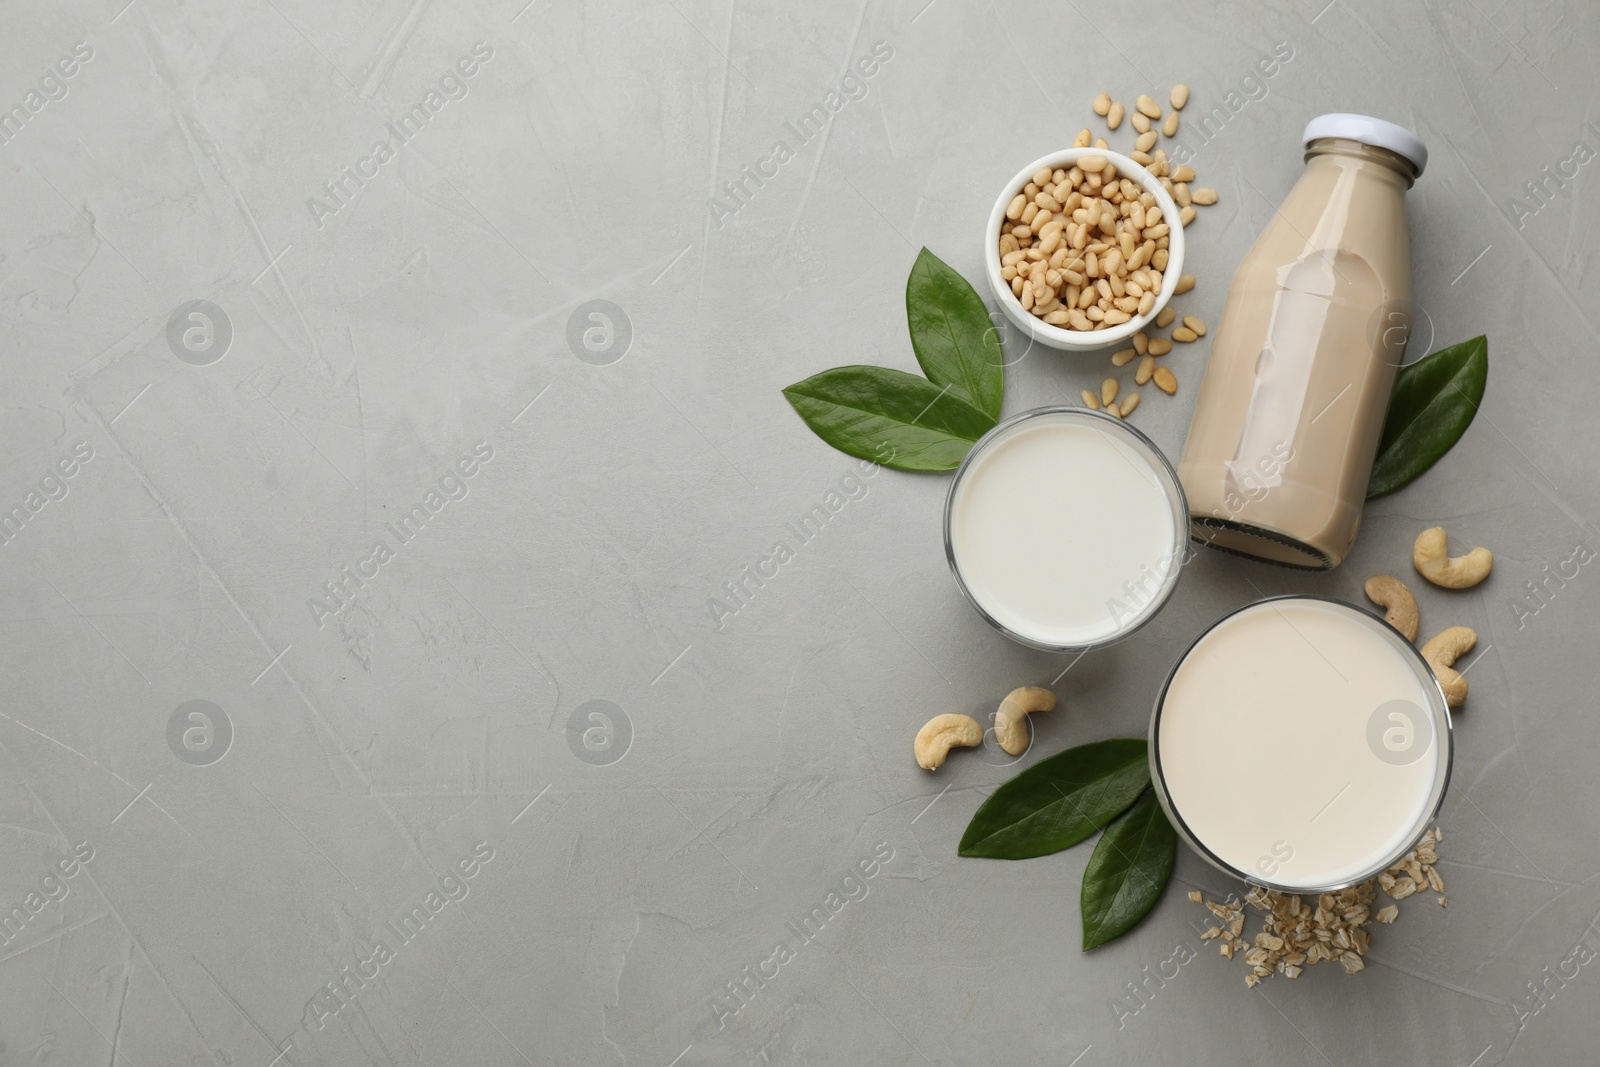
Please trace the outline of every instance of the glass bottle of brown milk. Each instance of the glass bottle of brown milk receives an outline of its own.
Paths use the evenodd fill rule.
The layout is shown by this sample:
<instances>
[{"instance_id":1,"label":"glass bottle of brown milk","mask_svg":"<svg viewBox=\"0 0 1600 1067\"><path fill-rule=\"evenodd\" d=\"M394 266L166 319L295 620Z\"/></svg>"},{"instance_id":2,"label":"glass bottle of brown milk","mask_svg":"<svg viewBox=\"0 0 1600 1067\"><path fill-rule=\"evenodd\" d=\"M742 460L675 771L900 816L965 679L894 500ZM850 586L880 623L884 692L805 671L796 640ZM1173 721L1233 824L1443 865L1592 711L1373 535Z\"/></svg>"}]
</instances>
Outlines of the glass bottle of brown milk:
<instances>
[{"instance_id":1,"label":"glass bottle of brown milk","mask_svg":"<svg viewBox=\"0 0 1600 1067\"><path fill-rule=\"evenodd\" d=\"M1305 170L1237 270L1226 298L1179 471L1189 505L1194 538L1232 552L1300 568L1327 570L1343 560L1356 537L1374 455L1410 325L1412 289L1404 194L1424 169L1428 150L1413 132L1376 118L1331 113L1312 120L1305 129Z\"/></svg>"}]
</instances>

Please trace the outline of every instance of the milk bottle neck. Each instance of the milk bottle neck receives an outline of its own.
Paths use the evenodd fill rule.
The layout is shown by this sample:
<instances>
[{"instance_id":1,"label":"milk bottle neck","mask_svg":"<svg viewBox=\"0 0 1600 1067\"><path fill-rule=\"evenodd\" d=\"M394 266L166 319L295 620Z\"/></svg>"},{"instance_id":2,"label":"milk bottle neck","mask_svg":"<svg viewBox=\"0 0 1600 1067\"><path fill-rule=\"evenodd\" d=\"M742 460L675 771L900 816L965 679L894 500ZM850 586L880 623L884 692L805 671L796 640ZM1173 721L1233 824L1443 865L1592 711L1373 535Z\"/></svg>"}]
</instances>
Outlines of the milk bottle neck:
<instances>
[{"instance_id":1,"label":"milk bottle neck","mask_svg":"<svg viewBox=\"0 0 1600 1067\"><path fill-rule=\"evenodd\" d=\"M1410 188L1418 175L1416 165L1407 158L1389 150L1351 139L1330 137L1313 140L1306 148L1304 158L1308 168L1316 166L1349 166L1351 160L1362 168L1389 180L1399 179L1401 191Z\"/></svg>"}]
</instances>

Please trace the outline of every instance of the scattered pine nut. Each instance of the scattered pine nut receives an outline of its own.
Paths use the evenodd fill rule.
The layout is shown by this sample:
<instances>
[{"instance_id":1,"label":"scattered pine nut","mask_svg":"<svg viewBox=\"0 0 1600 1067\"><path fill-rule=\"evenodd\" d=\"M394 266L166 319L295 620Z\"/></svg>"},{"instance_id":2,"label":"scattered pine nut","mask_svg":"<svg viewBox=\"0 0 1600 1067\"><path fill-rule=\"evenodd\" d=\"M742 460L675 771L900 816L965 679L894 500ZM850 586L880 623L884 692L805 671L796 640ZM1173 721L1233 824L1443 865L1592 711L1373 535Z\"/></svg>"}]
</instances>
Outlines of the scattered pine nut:
<instances>
[{"instance_id":1,"label":"scattered pine nut","mask_svg":"<svg viewBox=\"0 0 1600 1067\"><path fill-rule=\"evenodd\" d=\"M1196 340L1198 335L1186 327L1181 326L1172 330L1172 339L1177 342L1184 343L1190 343Z\"/></svg>"},{"instance_id":2,"label":"scattered pine nut","mask_svg":"<svg viewBox=\"0 0 1600 1067\"><path fill-rule=\"evenodd\" d=\"M1093 147L1097 149L1106 149L1110 147L1104 138L1100 137L1095 140Z\"/></svg>"},{"instance_id":3,"label":"scattered pine nut","mask_svg":"<svg viewBox=\"0 0 1600 1067\"><path fill-rule=\"evenodd\" d=\"M1162 115L1161 109L1149 95L1141 94L1136 98L1135 106L1138 111L1151 119L1160 119Z\"/></svg>"},{"instance_id":4,"label":"scattered pine nut","mask_svg":"<svg viewBox=\"0 0 1600 1067\"><path fill-rule=\"evenodd\" d=\"M1176 311L1170 306L1166 306L1156 318L1155 323L1157 327L1164 328L1169 325L1176 318Z\"/></svg>"},{"instance_id":5,"label":"scattered pine nut","mask_svg":"<svg viewBox=\"0 0 1600 1067\"><path fill-rule=\"evenodd\" d=\"M1181 182L1185 183L1194 181L1195 175L1194 171L1186 165L1181 165L1173 169L1172 178L1173 182Z\"/></svg>"},{"instance_id":6,"label":"scattered pine nut","mask_svg":"<svg viewBox=\"0 0 1600 1067\"><path fill-rule=\"evenodd\" d=\"M1102 384L1100 394L1101 399L1104 404L1109 405L1115 400L1119 389L1119 384L1116 378L1106 378Z\"/></svg>"},{"instance_id":7,"label":"scattered pine nut","mask_svg":"<svg viewBox=\"0 0 1600 1067\"><path fill-rule=\"evenodd\" d=\"M1117 352L1112 355L1111 360L1113 366L1120 368L1133 360L1138 354L1135 349L1129 348Z\"/></svg>"},{"instance_id":8,"label":"scattered pine nut","mask_svg":"<svg viewBox=\"0 0 1600 1067\"><path fill-rule=\"evenodd\" d=\"M1155 145L1159 136L1156 131L1150 130L1139 135L1135 142L1136 147L1139 151L1148 153Z\"/></svg>"},{"instance_id":9,"label":"scattered pine nut","mask_svg":"<svg viewBox=\"0 0 1600 1067\"><path fill-rule=\"evenodd\" d=\"M1177 381L1171 370L1165 366L1158 366L1153 373L1152 380L1156 386L1169 395L1174 395L1177 390Z\"/></svg>"},{"instance_id":10,"label":"scattered pine nut","mask_svg":"<svg viewBox=\"0 0 1600 1067\"><path fill-rule=\"evenodd\" d=\"M1149 343L1149 350L1148 354L1152 356L1163 356L1169 353L1172 349L1172 341L1166 338L1159 337L1151 339Z\"/></svg>"},{"instance_id":11,"label":"scattered pine nut","mask_svg":"<svg viewBox=\"0 0 1600 1067\"><path fill-rule=\"evenodd\" d=\"M1119 402L1121 417L1125 418L1131 414L1139 404L1140 396L1137 392L1130 392L1123 397Z\"/></svg>"},{"instance_id":12,"label":"scattered pine nut","mask_svg":"<svg viewBox=\"0 0 1600 1067\"><path fill-rule=\"evenodd\" d=\"M1137 354L1142 355L1146 354L1149 343L1149 339L1146 333L1141 332L1135 334L1132 339L1135 350Z\"/></svg>"},{"instance_id":13,"label":"scattered pine nut","mask_svg":"<svg viewBox=\"0 0 1600 1067\"><path fill-rule=\"evenodd\" d=\"M1130 125L1134 128L1135 131L1141 134L1149 132L1151 126L1149 118L1141 113L1136 111L1129 118Z\"/></svg>"},{"instance_id":14,"label":"scattered pine nut","mask_svg":"<svg viewBox=\"0 0 1600 1067\"><path fill-rule=\"evenodd\" d=\"M1084 389L1081 394L1083 402L1087 407L1093 410L1099 410L1100 406L1099 398L1090 390Z\"/></svg>"},{"instance_id":15,"label":"scattered pine nut","mask_svg":"<svg viewBox=\"0 0 1600 1067\"><path fill-rule=\"evenodd\" d=\"M1180 222L1182 226L1187 227L1196 217L1195 207L1189 206L1180 207L1179 216Z\"/></svg>"},{"instance_id":16,"label":"scattered pine nut","mask_svg":"<svg viewBox=\"0 0 1600 1067\"><path fill-rule=\"evenodd\" d=\"M1176 295L1184 293L1193 289L1195 284L1195 277L1191 274L1184 273L1180 276L1174 291Z\"/></svg>"},{"instance_id":17,"label":"scattered pine nut","mask_svg":"<svg viewBox=\"0 0 1600 1067\"><path fill-rule=\"evenodd\" d=\"M1172 106L1175 110L1181 110L1186 104L1189 98L1190 91L1188 85L1180 82L1171 89L1169 99Z\"/></svg>"},{"instance_id":18,"label":"scattered pine nut","mask_svg":"<svg viewBox=\"0 0 1600 1067\"><path fill-rule=\"evenodd\" d=\"M1208 187L1192 190L1191 197L1193 203L1203 206L1215 205L1218 199L1218 195L1215 189Z\"/></svg>"},{"instance_id":19,"label":"scattered pine nut","mask_svg":"<svg viewBox=\"0 0 1600 1067\"><path fill-rule=\"evenodd\" d=\"M1112 105L1111 97L1105 92L1101 92L1094 98L1092 107L1095 114L1103 117L1107 115Z\"/></svg>"},{"instance_id":20,"label":"scattered pine nut","mask_svg":"<svg viewBox=\"0 0 1600 1067\"><path fill-rule=\"evenodd\" d=\"M1123 417L1123 413L1120 409L1117 403L1113 402L1106 405L1105 410L1107 413L1119 419Z\"/></svg>"},{"instance_id":21,"label":"scattered pine nut","mask_svg":"<svg viewBox=\"0 0 1600 1067\"><path fill-rule=\"evenodd\" d=\"M1198 336L1205 336L1207 329L1206 323L1201 319L1195 316L1184 316L1182 321L1185 326Z\"/></svg>"},{"instance_id":22,"label":"scattered pine nut","mask_svg":"<svg viewBox=\"0 0 1600 1067\"><path fill-rule=\"evenodd\" d=\"M1136 371L1135 378L1136 384L1143 385L1149 382L1156 365L1154 357L1147 354L1142 359Z\"/></svg>"},{"instance_id":23,"label":"scattered pine nut","mask_svg":"<svg viewBox=\"0 0 1600 1067\"><path fill-rule=\"evenodd\" d=\"M1107 125L1110 130L1116 130L1120 125L1125 113L1125 108L1121 102L1113 102L1110 106L1106 115Z\"/></svg>"},{"instance_id":24,"label":"scattered pine nut","mask_svg":"<svg viewBox=\"0 0 1600 1067\"><path fill-rule=\"evenodd\" d=\"M1092 132L1087 128L1083 128L1075 138L1072 147L1077 148L1089 147L1092 140Z\"/></svg>"},{"instance_id":25,"label":"scattered pine nut","mask_svg":"<svg viewBox=\"0 0 1600 1067\"><path fill-rule=\"evenodd\" d=\"M1151 167L1154 162L1153 157L1141 150L1135 150L1129 153L1129 157L1143 166L1147 167Z\"/></svg>"},{"instance_id":26,"label":"scattered pine nut","mask_svg":"<svg viewBox=\"0 0 1600 1067\"><path fill-rule=\"evenodd\" d=\"M1177 112L1174 111L1168 114L1162 126L1162 133L1169 138L1174 137L1177 133L1179 126L1179 117Z\"/></svg>"}]
</instances>

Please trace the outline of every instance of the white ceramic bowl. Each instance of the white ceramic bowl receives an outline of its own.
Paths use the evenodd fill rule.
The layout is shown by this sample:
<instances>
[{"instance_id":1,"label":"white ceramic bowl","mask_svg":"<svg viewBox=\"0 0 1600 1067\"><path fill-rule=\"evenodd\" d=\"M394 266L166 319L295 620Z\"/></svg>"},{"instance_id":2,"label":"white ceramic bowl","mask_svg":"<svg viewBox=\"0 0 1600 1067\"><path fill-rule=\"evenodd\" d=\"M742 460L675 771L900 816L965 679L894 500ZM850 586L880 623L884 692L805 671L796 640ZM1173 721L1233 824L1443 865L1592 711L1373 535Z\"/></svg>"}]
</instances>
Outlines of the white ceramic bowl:
<instances>
[{"instance_id":1,"label":"white ceramic bowl","mask_svg":"<svg viewBox=\"0 0 1600 1067\"><path fill-rule=\"evenodd\" d=\"M1150 324L1173 297L1184 262L1184 229L1179 223L1179 208L1160 182L1147 169L1126 156L1106 149L1076 148L1045 155L1021 170L1008 182L994 204L985 234L983 253L990 285L1006 317L1030 338L1054 349L1073 351L1099 350L1123 343ZM1088 332L1056 327L1025 310L1002 277L998 246L1006 208L1041 167L1069 169L1080 158L1097 155L1105 157L1114 165L1119 176L1127 177L1154 195L1164 221L1170 220L1168 267L1163 273L1163 287L1150 311L1116 326Z\"/></svg>"}]
</instances>

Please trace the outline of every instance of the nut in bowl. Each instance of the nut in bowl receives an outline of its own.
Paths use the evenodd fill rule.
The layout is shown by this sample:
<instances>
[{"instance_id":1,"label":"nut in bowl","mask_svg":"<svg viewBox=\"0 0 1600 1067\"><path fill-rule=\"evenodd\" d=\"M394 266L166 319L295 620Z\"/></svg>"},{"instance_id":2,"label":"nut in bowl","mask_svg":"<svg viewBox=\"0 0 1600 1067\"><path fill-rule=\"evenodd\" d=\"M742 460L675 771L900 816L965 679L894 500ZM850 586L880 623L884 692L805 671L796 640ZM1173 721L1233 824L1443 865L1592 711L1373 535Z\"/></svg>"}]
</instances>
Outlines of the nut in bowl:
<instances>
[{"instance_id":1,"label":"nut in bowl","mask_svg":"<svg viewBox=\"0 0 1600 1067\"><path fill-rule=\"evenodd\" d=\"M1032 339L1052 348L1073 351L1097 350L1123 343L1151 323L1175 293L1184 260L1184 237L1177 204L1151 171L1124 155L1101 148L1072 148L1044 156L1017 173L996 201L986 229L984 253L988 279L1006 317Z\"/></svg>"}]
</instances>

